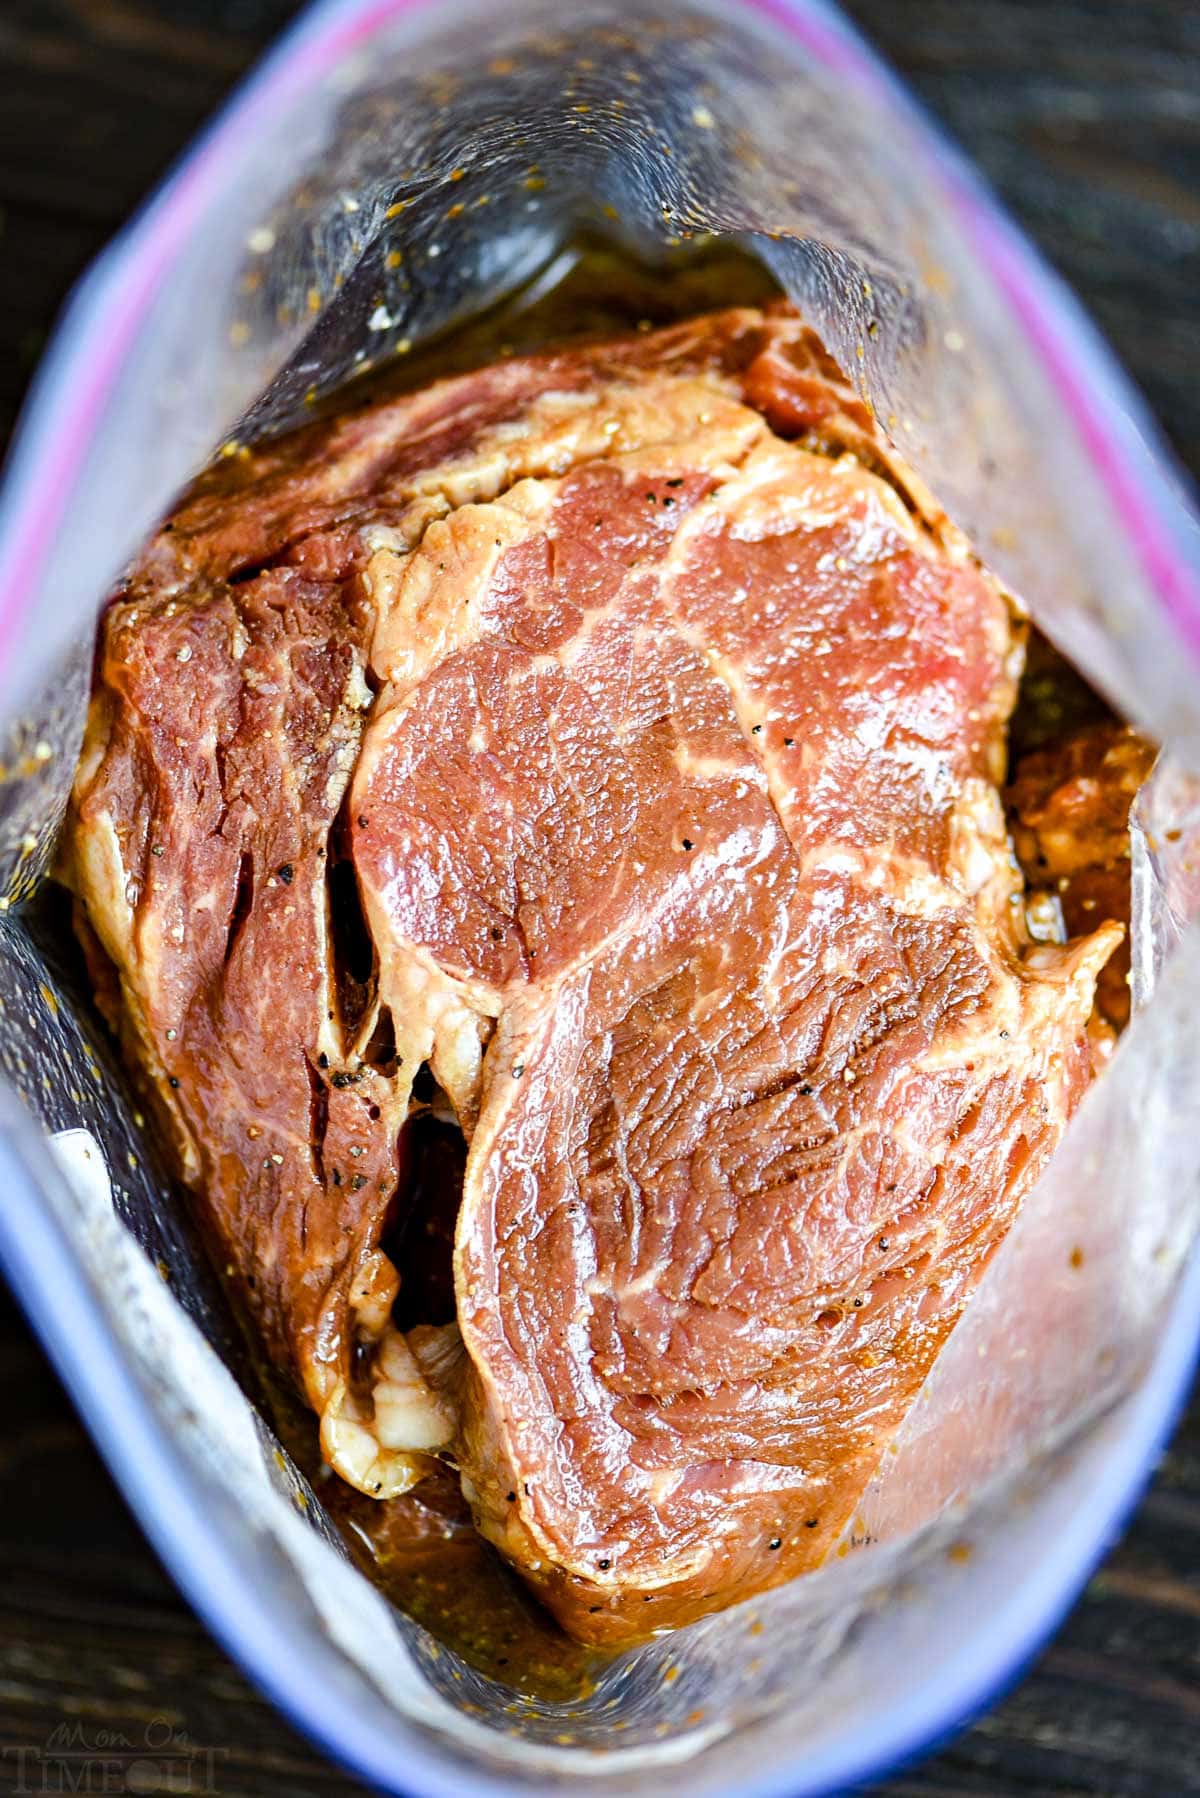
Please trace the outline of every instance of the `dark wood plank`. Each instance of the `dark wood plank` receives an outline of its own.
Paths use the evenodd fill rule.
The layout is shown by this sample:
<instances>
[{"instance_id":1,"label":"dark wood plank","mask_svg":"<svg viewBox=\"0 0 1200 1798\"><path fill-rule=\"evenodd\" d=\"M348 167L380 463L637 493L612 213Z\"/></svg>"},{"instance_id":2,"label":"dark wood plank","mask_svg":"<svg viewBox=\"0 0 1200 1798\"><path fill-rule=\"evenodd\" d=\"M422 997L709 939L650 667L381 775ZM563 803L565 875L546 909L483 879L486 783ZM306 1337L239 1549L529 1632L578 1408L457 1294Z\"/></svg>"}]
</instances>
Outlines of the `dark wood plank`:
<instances>
[{"instance_id":1,"label":"dark wood plank","mask_svg":"<svg viewBox=\"0 0 1200 1798\"><path fill-rule=\"evenodd\" d=\"M850 9L976 157L1060 269L1075 284L1144 388L1187 467L1200 473L1200 12L1163 0L854 0ZM0 1725L0 1789L18 1789L19 1750L38 1750L64 1725L156 1743L166 1729L215 1754L214 1786L226 1798L270 1792L313 1798L359 1789L306 1745L251 1689L190 1615L147 1548L13 1305L0 1303ZM0 18L0 430L4 434L70 281L132 209L260 47L295 12L290 0L6 0ZM1198 1392L1135 1519L1050 1647L1010 1696L934 1759L875 1788L882 1798L1006 1798L1015 1793L1151 1798L1200 1792L1200 1396ZM42 1790L36 1765L26 1763L26 1782Z\"/></svg>"}]
</instances>

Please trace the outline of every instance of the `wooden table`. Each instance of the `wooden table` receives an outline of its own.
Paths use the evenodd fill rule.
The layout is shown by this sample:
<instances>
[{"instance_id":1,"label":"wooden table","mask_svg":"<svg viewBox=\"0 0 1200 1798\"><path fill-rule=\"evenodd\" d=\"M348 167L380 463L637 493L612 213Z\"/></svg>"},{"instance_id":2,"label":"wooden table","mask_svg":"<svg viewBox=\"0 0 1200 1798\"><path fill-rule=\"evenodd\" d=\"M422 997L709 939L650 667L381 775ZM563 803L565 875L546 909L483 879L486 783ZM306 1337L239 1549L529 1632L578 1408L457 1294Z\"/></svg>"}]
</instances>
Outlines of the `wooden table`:
<instances>
[{"instance_id":1,"label":"wooden table","mask_svg":"<svg viewBox=\"0 0 1200 1798\"><path fill-rule=\"evenodd\" d=\"M1200 464L1200 10L1166 0L920 0L854 0L851 10L950 125L1085 299L1144 388L1193 475ZM187 1611L141 1538L14 1306L0 1298L0 1786L20 1791L20 1748L39 1748L64 1725L138 1738L154 1718L215 1751L213 1787L224 1796L281 1792L295 1798L360 1790L319 1756L256 1695ZM4 0L0 25L0 433L6 433L64 291L293 8L288 0ZM1097 1794L1162 1798L1200 1791L1200 1396L1198 1392L1132 1523L1053 1642L1011 1696L938 1756L877 1788L885 1794ZM25 1790L72 1789L48 1784L25 1762Z\"/></svg>"}]
</instances>

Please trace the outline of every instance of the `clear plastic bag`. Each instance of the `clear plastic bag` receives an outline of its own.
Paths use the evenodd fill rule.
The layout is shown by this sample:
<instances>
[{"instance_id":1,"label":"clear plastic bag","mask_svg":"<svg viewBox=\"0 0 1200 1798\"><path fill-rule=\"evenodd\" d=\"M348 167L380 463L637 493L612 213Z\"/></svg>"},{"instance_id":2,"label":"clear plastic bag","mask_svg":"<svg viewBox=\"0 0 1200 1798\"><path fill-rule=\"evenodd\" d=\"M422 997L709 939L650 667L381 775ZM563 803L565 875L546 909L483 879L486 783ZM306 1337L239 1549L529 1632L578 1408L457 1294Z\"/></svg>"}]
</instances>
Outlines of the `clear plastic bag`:
<instances>
[{"instance_id":1,"label":"clear plastic bag","mask_svg":"<svg viewBox=\"0 0 1200 1798\"><path fill-rule=\"evenodd\" d=\"M947 147L831 10L782 0L556 8L536 0L468 7L337 0L307 15L80 289L59 328L10 465L0 521L0 646L6 719L0 788L0 1068L23 1105L0 1093L0 1248L11 1277L159 1549L216 1631L300 1722L379 1785L410 1791L518 1790L586 1775L600 1792L658 1792L685 1774L692 1792L813 1792L863 1777L949 1725L1006 1677L1065 1605L1145 1474L1195 1354L1200 1132L1200 938L1190 924L1200 893L1200 535L1139 407L1083 318ZM36 905L80 739L93 625L106 588L180 485L217 449L302 418L315 397L465 317L547 267L583 226L615 231L643 258L696 234L732 235L759 254L870 398L900 448L1043 628L1120 709L1168 747L1138 805L1134 838L1136 1019L996 1260L871 1487L838 1560L809 1578L621 1657L571 1706L520 1702L436 1645L367 1586L246 1396L236 1337L81 990L52 911Z\"/></svg>"}]
</instances>

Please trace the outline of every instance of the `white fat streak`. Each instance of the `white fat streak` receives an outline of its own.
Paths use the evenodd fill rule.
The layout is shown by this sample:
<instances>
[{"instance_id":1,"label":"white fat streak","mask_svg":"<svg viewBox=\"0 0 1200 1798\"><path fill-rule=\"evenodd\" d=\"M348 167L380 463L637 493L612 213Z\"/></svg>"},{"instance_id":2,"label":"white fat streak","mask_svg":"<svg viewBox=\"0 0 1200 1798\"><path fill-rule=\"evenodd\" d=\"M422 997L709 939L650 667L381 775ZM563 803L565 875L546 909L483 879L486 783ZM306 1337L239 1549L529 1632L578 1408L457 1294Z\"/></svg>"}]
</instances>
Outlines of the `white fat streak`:
<instances>
[{"instance_id":1,"label":"white fat streak","mask_svg":"<svg viewBox=\"0 0 1200 1798\"><path fill-rule=\"evenodd\" d=\"M765 786L765 778L757 766L751 767L743 760L732 761L725 757L696 753L686 742L677 744L673 752L673 760L679 772L686 778L698 781L714 781L749 780L757 786Z\"/></svg>"},{"instance_id":2,"label":"white fat streak","mask_svg":"<svg viewBox=\"0 0 1200 1798\"><path fill-rule=\"evenodd\" d=\"M752 541L844 524L855 498L864 503L862 524L886 525L911 545L927 545L925 536L892 487L848 455L833 460L767 436L711 497L705 508L697 508L681 526L680 539L718 527L736 541Z\"/></svg>"},{"instance_id":3,"label":"white fat streak","mask_svg":"<svg viewBox=\"0 0 1200 1798\"><path fill-rule=\"evenodd\" d=\"M1025 901L1025 916L1029 935L1037 942L1063 945L1067 940L1067 933L1060 899L1057 893L1046 891L1032 893Z\"/></svg>"},{"instance_id":4,"label":"white fat streak","mask_svg":"<svg viewBox=\"0 0 1200 1798\"><path fill-rule=\"evenodd\" d=\"M687 1475L687 1469L675 1468L654 1471L647 1476L645 1484L649 1498L656 1507L661 1507L682 1485Z\"/></svg>"},{"instance_id":5,"label":"white fat streak","mask_svg":"<svg viewBox=\"0 0 1200 1798\"><path fill-rule=\"evenodd\" d=\"M584 1289L590 1297L611 1296L619 1302L628 1297L635 1297L658 1288L670 1269L670 1262L659 1260L641 1273L618 1287L601 1275L592 1276L584 1282Z\"/></svg>"},{"instance_id":6,"label":"white fat streak","mask_svg":"<svg viewBox=\"0 0 1200 1798\"><path fill-rule=\"evenodd\" d=\"M107 810L94 809L88 814L81 828L74 832L72 885L87 903L89 921L112 961L122 970L132 967L134 951L133 937L134 911L129 898L129 875L124 863L119 839L111 813Z\"/></svg>"},{"instance_id":7,"label":"white fat streak","mask_svg":"<svg viewBox=\"0 0 1200 1798\"><path fill-rule=\"evenodd\" d=\"M379 951L379 996L391 1010L402 1069L407 1073L406 1091L417 1068L428 1060L460 1119L470 1115L478 1102L484 1037L501 1006L498 991L483 981L458 979L442 970L429 950L393 940L388 934L386 901L367 887L364 896L368 920Z\"/></svg>"},{"instance_id":8,"label":"white fat streak","mask_svg":"<svg viewBox=\"0 0 1200 1798\"><path fill-rule=\"evenodd\" d=\"M522 480L501 498L484 505L462 504L449 520L436 520L428 526L419 548L403 558L384 548L373 553L362 578L377 614L370 662L379 676L390 683L394 697L409 693L444 658L479 636L479 601L486 595L497 564L510 547L526 540L545 522L557 490L543 480Z\"/></svg>"},{"instance_id":9,"label":"white fat streak","mask_svg":"<svg viewBox=\"0 0 1200 1798\"><path fill-rule=\"evenodd\" d=\"M745 446L766 433L761 416L722 390L712 377L692 375L661 375L636 382L617 382L581 393L553 393L540 396L518 421L497 427L490 440L504 448L511 478L540 474L561 476L584 461L613 460L629 474L651 469L667 473L674 464L688 471L728 467Z\"/></svg>"},{"instance_id":10,"label":"white fat streak","mask_svg":"<svg viewBox=\"0 0 1200 1798\"><path fill-rule=\"evenodd\" d=\"M183 1179L193 1182L199 1175L201 1165L198 1147L175 1101L146 1016L145 996L159 984L163 953L156 915L152 912L135 939L135 910L129 899L130 875L124 864L118 832L107 808L86 814L73 835L70 883L85 903L88 920L119 975L124 1016L137 1040L142 1064L171 1112ZM77 779L77 792L83 788L82 768ZM99 766L98 760L92 767L93 777Z\"/></svg>"},{"instance_id":11,"label":"white fat streak","mask_svg":"<svg viewBox=\"0 0 1200 1798\"><path fill-rule=\"evenodd\" d=\"M386 1448L378 1437L373 1419L340 1380L320 1416L320 1445L325 1460L349 1484L368 1495L383 1500L403 1495L431 1471L435 1464L426 1454Z\"/></svg>"},{"instance_id":12,"label":"white fat streak","mask_svg":"<svg viewBox=\"0 0 1200 1798\"><path fill-rule=\"evenodd\" d=\"M373 1432L383 1449L426 1453L447 1446L455 1433L456 1421L450 1407L430 1388L403 1333L391 1326L385 1333L377 1351L372 1372Z\"/></svg>"},{"instance_id":13,"label":"white fat streak","mask_svg":"<svg viewBox=\"0 0 1200 1798\"><path fill-rule=\"evenodd\" d=\"M357 1332L366 1340L380 1340L388 1328L393 1304L399 1291L399 1277L391 1260L381 1251L376 1250L368 1256L352 1282L348 1296L348 1304L354 1315Z\"/></svg>"},{"instance_id":14,"label":"white fat streak","mask_svg":"<svg viewBox=\"0 0 1200 1798\"><path fill-rule=\"evenodd\" d=\"M965 780L950 817L950 847L947 872L950 880L965 897L976 898L995 880L1003 880L1005 899L1019 879L1009 852L1007 830L999 793L990 782L976 777Z\"/></svg>"},{"instance_id":15,"label":"white fat streak","mask_svg":"<svg viewBox=\"0 0 1200 1798\"><path fill-rule=\"evenodd\" d=\"M1091 935L1064 946L1046 944L1027 949L1015 964L1006 964L1005 972L992 980L986 1003L913 1064L913 1073L936 1073L956 1068L969 1059L976 1068L1012 1068L1045 1075L1083 1031L1093 1006L1096 978L1124 934L1119 924L1106 923ZM981 958L997 965L998 953L981 932L978 939Z\"/></svg>"}]
</instances>

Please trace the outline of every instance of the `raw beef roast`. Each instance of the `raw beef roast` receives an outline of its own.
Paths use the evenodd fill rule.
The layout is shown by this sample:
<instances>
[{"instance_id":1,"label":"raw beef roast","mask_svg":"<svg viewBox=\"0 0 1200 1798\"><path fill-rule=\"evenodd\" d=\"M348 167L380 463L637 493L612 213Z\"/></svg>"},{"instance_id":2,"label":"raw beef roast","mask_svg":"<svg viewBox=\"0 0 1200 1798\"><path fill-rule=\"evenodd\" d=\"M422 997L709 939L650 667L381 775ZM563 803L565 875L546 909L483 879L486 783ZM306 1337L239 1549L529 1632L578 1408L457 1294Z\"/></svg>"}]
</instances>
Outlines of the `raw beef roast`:
<instances>
[{"instance_id":1,"label":"raw beef roast","mask_svg":"<svg viewBox=\"0 0 1200 1798\"><path fill-rule=\"evenodd\" d=\"M1030 943L998 790L1021 650L1009 608L791 311L731 311L626 341L503 362L222 459L147 547L108 611L64 858L103 999L160 1106L231 1277L320 1418L325 1456L349 1482L388 1499L449 1458L483 1531L578 1636L616 1642L684 1621L806 1570L822 1560L1091 1077L1086 1030L1097 975L1121 935L1111 923L1066 946ZM407 1220L429 1118L454 1118L467 1142L452 1265L456 1326Z\"/></svg>"}]
</instances>

